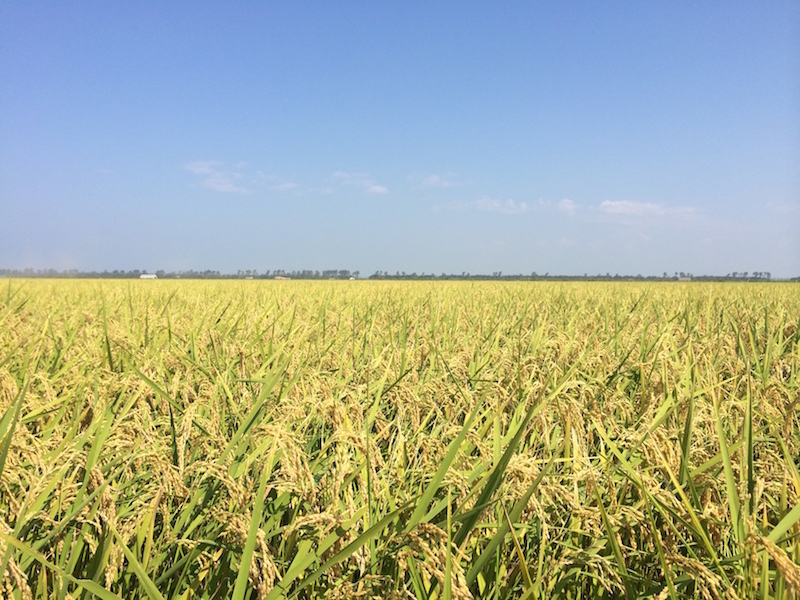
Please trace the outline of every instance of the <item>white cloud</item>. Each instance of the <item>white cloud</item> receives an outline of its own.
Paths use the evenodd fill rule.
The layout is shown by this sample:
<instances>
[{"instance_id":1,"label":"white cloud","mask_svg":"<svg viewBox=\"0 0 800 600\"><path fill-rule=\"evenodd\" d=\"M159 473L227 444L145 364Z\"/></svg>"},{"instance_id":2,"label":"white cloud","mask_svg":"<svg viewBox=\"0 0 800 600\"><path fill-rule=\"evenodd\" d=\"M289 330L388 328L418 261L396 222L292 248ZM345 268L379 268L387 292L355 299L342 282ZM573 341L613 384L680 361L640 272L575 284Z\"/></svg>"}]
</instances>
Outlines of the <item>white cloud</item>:
<instances>
[{"instance_id":1,"label":"white cloud","mask_svg":"<svg viewBox=\"0 0 800 600\"><path fill-rule=\"evenodd\" d=\"M452 187L452 184L446 180L443 176L437 175L429 175L424 177L421 183L422 187L435 188L447 188Z\"/></svg>"},{"instance_id":2,"label":"white cloud","mask_svg":"<svg viewBox=\"0 0 800 600\"><path fill-rule=\"evenodd\" d=\"M333 172L333 178L345 185L364 185L365 183L370 181L366 175L362 173L356 173L340 171Z\"/></svg>"},{"instance_id":3,"label":"white cloud","mask_svg":"<svg viewBox=\"0 0 800 600\"><path fill-rule=\"evenodd\" d=\"M187 164L185 167L188 171L198 175L204 175L212 173L222 165L221 161L203 160L199 160Z\"/></svg>"},{"instance_id":4,"label":"white cloud","mask_svg":"<svg viewBox=\"0 0 800 600\"><path fill-rule=\"evenodd\" d=\"M494 212L506 214L519 214L529 212L529 205L525 202L517 202L512 199L504 200L486 197L475 200L450 203L449 208L456 210L476 210L488 212Z\"/></svg>"},{"instance_id":5,"label":"white cloud","mask_svg":"<svg viewBox=\"0 0 800 600\"><path fill-rule=\"evenodd\" d=\"M448 189L461 186L462 184L454 180L456 174L450 173L437 174L423 173L412 173L407 179L416 186L431 189Z\"/></svg>"},{"instance_id":6,"label":"white cloud","mask_svg":"<svg viewBox=\"0 0 800 600\"><path fill-rule=\"evenodd\" d=\"M639 217L656 217L660 216L680 214L684 215L694 213L695 209L692 207L671 207L663 204L625 200L616 201L606 200L600 203L600 211L606 214Z\"/></svg>"},{"instance_id":7,"label":"white cloud","mask_svg":"<svg viewBox=\"0 0 800 600\"><path fill-rule=\"evenodd\" d=\"M617 201L606 200L600 203L600 210L608 214L629 215L639 216L662 215L666 212L663 206L658 204L623 200Z\"/></svg>"},{"instance_id":8,"label":"white cloud","mask_svg":"<svg viewBox=\"0 0 800 600\"><path fill-rule=\"evenodd\" d=\"M767 201L767 206L771 212L781 215L786 215L800 212L800 203L788 201Z\"/></svg>"},{"instance_id":9,"label":"white cloud","mask_svg":"<svg viewBox=\"0 0 800 600\"><path fill-rule=\"evenodd\" d=\"M383 195L389 193L388 188L375 182L368 174L357 172L351 172L337 171L333 174L333 178L337 180L342 185L362 188L366 193Z\"/></svg>"},{"instance_id":10,"label":"white cloud","mask_svg":"<svg viewBox=\"0 0 800 600\"><path fill-rule=\"evenodd\" d=\"M214 176L209 177L203 182L203 186L207 188L218 192L244 194L248 193L247 189L236 184L230 174L219 174ZM239 178L234 176L232 177Z\"/></svg>"},{"instance_id":11,"label":"white cloud","mask_svg":"<svg viewBox=\"0 0 800 600\"><path fill-rule=\"evenodd\" d=\"M249 190L236 183L242 178L241 172L234 170L227 170L223 162L214 160L198 160L185 165L186 170L200 177L202 187L223 193L248 194ZM244 165L240 164L236 166L240 168Z\"/></svg>"},{"instance_id":12,"label":"white cloud","mask_svg":"<svg viewBox=\"0 0 800 600\"><path fill-rule=\"evenodd\" d=\"M292 192L296 195L302 194L305 190L305 186L290 179L288 179L260 170L254 175L254 184L272 191L285 192Z\"/></svg>"},{"instance_id":13,"label":"white cloud","mask_svg":"<svg viewBox=\"0 0 800 600\"><path fill-rule=\"evenodd\" d=\"M574 215L576 208L576 203L570 199L564 199L558 201L558 210L563 213L569 215Z\"/></svg>"}]
</instances>

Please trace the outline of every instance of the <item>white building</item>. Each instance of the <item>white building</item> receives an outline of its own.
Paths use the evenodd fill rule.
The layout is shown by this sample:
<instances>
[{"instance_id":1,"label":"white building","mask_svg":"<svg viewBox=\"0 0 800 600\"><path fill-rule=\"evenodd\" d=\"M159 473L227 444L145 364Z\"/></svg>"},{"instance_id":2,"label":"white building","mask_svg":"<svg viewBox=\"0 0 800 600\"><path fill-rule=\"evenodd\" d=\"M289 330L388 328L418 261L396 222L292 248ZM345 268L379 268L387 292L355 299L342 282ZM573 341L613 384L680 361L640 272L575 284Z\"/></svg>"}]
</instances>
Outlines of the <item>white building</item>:
<instances>
[{"instance_id":1,"label":"white building","mask_svg":"<svg viewBox=\"0 0 800 600\"><path fill-rule=\"evenodd\" d=\"M157 279L157 278L156 274L150 274L144 273L140 275L140 279Z\"/></svg>"}]
</instances>

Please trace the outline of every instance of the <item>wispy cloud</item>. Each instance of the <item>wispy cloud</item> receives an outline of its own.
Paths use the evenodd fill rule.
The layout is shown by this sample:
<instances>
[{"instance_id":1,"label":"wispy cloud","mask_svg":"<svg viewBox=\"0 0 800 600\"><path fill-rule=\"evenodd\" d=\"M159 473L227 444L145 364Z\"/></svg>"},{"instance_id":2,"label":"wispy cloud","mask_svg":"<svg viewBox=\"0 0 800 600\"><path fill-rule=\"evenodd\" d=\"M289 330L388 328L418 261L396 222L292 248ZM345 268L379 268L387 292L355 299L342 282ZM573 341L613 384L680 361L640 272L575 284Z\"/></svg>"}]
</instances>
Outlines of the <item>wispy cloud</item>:
<instances>
[{"instance_id":1,"label":"wispy cloud","mask_svg":"<svg viewBox=\"0 0 800 600\"><path fill-rule=\"evenodd\" d=\"M241 165L238 165L239 168L233 170L227 169L222 161L210 160L197 160L189 163L185 165L186 170L200 178L202 187L223 193L246 194L250 191L238 183L242 178Z\"/></svg>"},{"instance_id":2,"label":"wispy cloud","mask_svg":"<svg viewBox=\"0 0 800 600\"><path fill-rule=\"evenodd\" d=\"M604 200L600 205L600 210L605 213L619 215L648 216L659 216L665 214L666 210L664 206L659 204L624 200L618 201Z\"/></svg>"},{"instance_id":3,"label":"wispy cloud","mask_svg":"<svg viewBox=\"0 0 800 600\"><path fill-rule=\"evenodd\" d=\"M616 201L606 200L601 202L599 207L600 211L606 214L634 217L657 217L669 215L687 215L695 212L694 207L680 206L682 207L675 207L657 203L623 200Z\"/></svg>"},{"instance_id":4,"label":"wispy cloud","mask_svg":"<svg viewBox=\"0 0 800 600\"><path fill-rule=\"evenodd\" d=\"M526 201L518 202L512 199L505 200L487 197L483 197L475 200L452 202L446 207L452 210L474 210L507 214L519 214L529 212L529 205Z\"/></svg>"},{"instance_id":5,"label":"wispy cloud","mask_svg":"<svg viewBox=\"0 0 800 600\"><path fill-rule=\"evenodd\" d=\"M564 198L558 202L558 210L563 213L571 216L575 214L576 208L576 203L570 199Z\"/></svg>"},{"instance_id":6,"label":"wispy cloud","mask_svg":"<svg viewBox=\"0 0 800 600\"><path fill-rule=\"evenodd\" d=\"M767 201L767 208L773 213L781 215L788 215L800 212L800 202L782 201Z\"/></svg>"},{"instance_id":7,"label":"wispy cloud","mask_svg":"<svg viewBox=\"0 0 800 600\"><path fill-rule=\"evenodd\" d=\"M294 195L300 195L307 191L307 187L299 183L293 178L288 178L282 177L259 169L254 176L254 184L261 188L265 188L270 191L275 191L285 193L291 193Z\"/></svg>"},{"instance_id":8,"label":"wispy cloud","mask_svg":"<svg viewBox=\"0 0 800 600\"><path fill-rule=\"evenodd\" d=\"M371 194L383 195L389 193L388 188L379 184L368 175L364 173L356 172L351 172L337 171L333 174L333 178L343 185L362 188L366 193Z\"/></svg>"},{"instance_id":9,"label":"wispy cloud","mask_svg":"<svg viewBox=\"0 0 800 600\"><path fill-rule=\"evenodd\" d=\"M462 186L457 180L455 174L451 173L434 174L428 173L413 173L407 178L414 186L430 189L448 189Z\"/></svg>"},{"instance_id":10,"label":"wispy cloud","mask_svg":"<svg viewBox=\"0 0 800 600\"><path fill-rule=\"evenodd\" d=\"M434 188L449 188L454 187L454 184L448 180L445 176L439 175L428 175L422 180L421 184L423 187Z\"/></svg>"}]
</instances>

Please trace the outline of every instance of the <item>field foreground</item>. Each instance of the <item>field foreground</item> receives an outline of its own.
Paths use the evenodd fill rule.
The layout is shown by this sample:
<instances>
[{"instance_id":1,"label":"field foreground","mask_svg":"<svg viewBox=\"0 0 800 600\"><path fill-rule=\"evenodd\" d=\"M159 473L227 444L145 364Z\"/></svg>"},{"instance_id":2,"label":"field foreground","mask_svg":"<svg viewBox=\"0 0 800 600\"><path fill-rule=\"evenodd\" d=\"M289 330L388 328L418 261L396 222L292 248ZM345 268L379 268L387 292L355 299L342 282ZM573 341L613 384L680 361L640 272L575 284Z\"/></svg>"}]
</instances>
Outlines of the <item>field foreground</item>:
<instances>
[{"instance_id":1,"label":"field foreground","mask_svg":"<svg viewBox=\"0 0 800 600\"><path fill-rule=\"evenodd\" d=\"M800 286L789 284L346 282L33 281L12 280L0 292L0 594L13 598L352 598L798 598L800 588Z\"/></svg>"}]
</instances>

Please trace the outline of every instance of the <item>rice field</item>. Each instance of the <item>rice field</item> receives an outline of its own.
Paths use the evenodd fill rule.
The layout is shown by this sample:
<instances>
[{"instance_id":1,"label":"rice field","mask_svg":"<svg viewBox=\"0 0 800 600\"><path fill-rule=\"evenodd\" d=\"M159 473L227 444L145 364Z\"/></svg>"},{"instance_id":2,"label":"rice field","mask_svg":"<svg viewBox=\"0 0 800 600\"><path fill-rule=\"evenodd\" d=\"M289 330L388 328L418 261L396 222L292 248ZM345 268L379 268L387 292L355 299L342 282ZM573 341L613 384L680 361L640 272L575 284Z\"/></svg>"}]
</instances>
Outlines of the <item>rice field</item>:
<instances>
[{"instance_id":1,"label":"rice field","mask_svg":"<svg viewBox=\"0 0 800 600\"><path fill-rule=\"evenodd\" d=\"M800 289L796 284L201 281L94 281L8 280L0 290L0 596L19 599L118 598L567 598L798 598L800 592Z\"/></svg>"}]
</instances>

